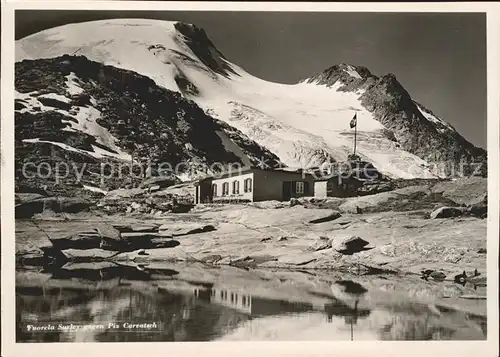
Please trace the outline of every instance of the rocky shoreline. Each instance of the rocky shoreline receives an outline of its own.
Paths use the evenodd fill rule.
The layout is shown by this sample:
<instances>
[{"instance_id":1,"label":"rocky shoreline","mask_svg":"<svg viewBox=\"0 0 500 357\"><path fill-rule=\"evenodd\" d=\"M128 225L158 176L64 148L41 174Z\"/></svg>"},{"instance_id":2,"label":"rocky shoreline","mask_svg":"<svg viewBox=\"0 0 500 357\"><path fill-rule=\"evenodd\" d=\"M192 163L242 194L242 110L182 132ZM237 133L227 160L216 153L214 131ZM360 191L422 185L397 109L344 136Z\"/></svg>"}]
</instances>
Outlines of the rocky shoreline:
<instances>
[{"instance_id":1,"label":"rocky shoreline","mask_svg":"<svg viewBox=\"0 0 500 357\"><path fill-rule=\"evenodd\" d=\"M465 270L468 277L476 270L482 277L481 284L485 283L486 269L486 253L487 201L486 186L460 182L451 182L443 184L412 186L362 197L317 199L305 198L288 202L263 202L248 204L215 204L199 205L183 213L166 212L161 214L138 210L132 212L106 211L101 203L93 208L72 213L47 210L29 217L16 220L16 259L18 266L45 266L60 267L73 263L93 265L105 262L139 266L164 262L195 262L210 266L231 266L248 269L258 268L349 271L359 274L420 274L427 270L426 278L452 281ZM351 252L353 241L364 242L364 248ZM133 198L128 200L122 197L119 201L122 206L133 204ZM19 205L25 205L41 199L36 197Z\"/></svg>"}]
</instances>

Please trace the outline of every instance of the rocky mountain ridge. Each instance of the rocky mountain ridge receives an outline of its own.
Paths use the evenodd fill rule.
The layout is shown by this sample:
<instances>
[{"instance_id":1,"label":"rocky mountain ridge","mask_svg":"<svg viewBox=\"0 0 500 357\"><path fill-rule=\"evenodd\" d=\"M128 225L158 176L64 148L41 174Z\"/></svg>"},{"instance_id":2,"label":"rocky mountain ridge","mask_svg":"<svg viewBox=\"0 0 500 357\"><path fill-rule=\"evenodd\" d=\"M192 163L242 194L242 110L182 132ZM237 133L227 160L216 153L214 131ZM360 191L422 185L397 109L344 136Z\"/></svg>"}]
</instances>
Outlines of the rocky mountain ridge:
<instances>
[{"instance_id":1,"label":"rocky mountain ridge","mask_svg":"<svg viewBox=\"0 0 500 357\"><path fill-rule=\"evenodd\" d=\"M82 56L66 56L51 59L29 60L16 63L15 135L16 151L16 178L18 185L32 176L42 162L51 163L42 170L42 176L55 179L54 172L47 172L64 163L74 167L63 180L68 183L76 180L77 173L81 172L86 183L93 187L103 186L107 190L128 184L131 178L142 179L140 172L120 178L117 172L108 172L112 166L136 164L146 165L149 161L154 165L169 164L163 167L173 175L192 177L222 170L221 166L210 166L216 164L258 165L262 160L271 166L281 164L276 156L235 129L206 115L195 103L184 98L178 93L158 87L151 79L133 72L93 62ZM105 175L107 182L98 182L104 177L97 175L104 165L108 165ZM31 170L24 174L23 169Z\"/></svg>"},{"instance_id":2,"label":"rocky mountain ridge","mask_svg":"<svg viewBox=\"0 0 500 357\"><path fill-rule=\"evenodd\" d=\"M457 165L461 162L470 163L481 163L482 167L477 173L485 175L487 171L486 162L486 151L473 145L469 142L448 123L438 117L431 111L412 99L410 95L397 79L395 75L391 73L378 77L374 75L365 67L342 63L331 67L324 71L302 81L331 87L339 82L343 84L336 90L350 92L359 92L362 105L372 113L375 119L384 125L388 129L389 137L396 141L406 150L420 157L428 162L446 162ZM471 175L475 168L466 164L464 175Z\"/></svg>"}]
</instances>

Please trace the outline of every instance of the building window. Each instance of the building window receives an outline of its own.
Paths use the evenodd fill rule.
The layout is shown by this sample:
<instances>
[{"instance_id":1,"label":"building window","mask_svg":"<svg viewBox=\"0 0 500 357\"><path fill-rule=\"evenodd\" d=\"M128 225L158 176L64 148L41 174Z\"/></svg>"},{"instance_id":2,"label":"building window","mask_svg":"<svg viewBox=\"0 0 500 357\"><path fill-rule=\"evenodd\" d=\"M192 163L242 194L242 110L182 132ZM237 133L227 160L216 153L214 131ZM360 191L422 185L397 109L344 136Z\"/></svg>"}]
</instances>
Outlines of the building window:
<instances>
[{"instance_id":1,"label":"building window","mask_svg":"<svg viewBox=\"0 0 500 357\"><path fill-rule=\"evenodd\" d=\"M216 184L212 184L212 193L214 197L217 196L217 186Z\"/></svg>"},{"instance_id":2,"label":"building window","mask_svg":"<svg viewBox=\"0 0 500 357\"><path fill-rule=\"evenodd\" d=\"M303 194L304 192L304 182L300 181L299 181L297 182L296 183L296 188L295 192L298 194Z\"/></svg>"},{"instance_id":3,"label":"building window","mask_svg":"<svg viewBox=\"0 0 500 357\"><path fill-rule=\"evenodd\" d=\"M232 186L232 193L235 194L239 194L239 181L233 181Z\"/></svg>"},{"instance_id":4,"label":"building window","mask_svg":"<svg viewBox=\"0 0 500 357\"><path fill-rule=\"evenodd\" d=\"M222 193L223 197L224 195L228 195L229 193L229 184L228 182L224 182L222 186Z\"/></svg>"},{"instance_id":5,"label":"building window","mask_svg":"<svg viewBox=\"0 0 500 357\"><path fill-rule=\"evenodd\" d=\"M252 192L252 179L250 178L248 178L244 180L244 192Z\"/></svg>"}]
</instances>

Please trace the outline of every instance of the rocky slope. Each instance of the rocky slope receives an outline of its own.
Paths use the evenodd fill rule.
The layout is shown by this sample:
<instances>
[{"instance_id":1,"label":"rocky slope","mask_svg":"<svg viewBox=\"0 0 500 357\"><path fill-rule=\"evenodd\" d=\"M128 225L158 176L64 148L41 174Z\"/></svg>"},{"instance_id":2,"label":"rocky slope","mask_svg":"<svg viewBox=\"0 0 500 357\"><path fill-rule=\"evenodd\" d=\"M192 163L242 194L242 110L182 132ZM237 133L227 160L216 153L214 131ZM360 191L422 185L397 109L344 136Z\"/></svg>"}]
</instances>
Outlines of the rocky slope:
<instances>
[{"instance_id":1,"label":"rocky slope","mask_svg":"<svg viewBox=\"0 0 500 357\"><path fill-rule=\"evenodd\" d=\"M267 149L260 146L236 129L207 115L193 102L185 99L178 93L157 86L151 79L133 72L93 62L82 56L63 56L51 59L27 60L16 63L15 135L16 151L16 182L19 187L42 182L52 187L56 184L69 187L87 185L90 190L109 189L131 185L135 179L142 180L149 164L153 172L164 169L163 174L176 175L181 178L189 178L219 170L220 166L210 166L215 163L234 163L242 165L258 164L262 159L270 166L279 165L279 159ZM142 173L140 166L131 164L143 164ZM76 180L80 174L84 179ZM61 177L58 183L56 173Z\"/></svg>"},{"instance_id":2,"label":"rocky slope","mask_svg":"<svg viewBox=\"0 0 500 357\"><path fill-rule=\"evenodd\" d=\"M352 150L353 130L349 129L349 123L354 113L358 112L358 152L362 159L371 162L383 173L394 178L410 178L442 176L450 173L452 164L477 162L482 164L480 172L486 174L486 152L470 144L450 125L416 102L392 74L376 77L366 68L343 64L334 66L295 85L283 85L258 79L224 58L202 29L185 23L140 19L115 19L67 25L44 31L16 41L16 60L48 58L69 54L84 55L95 61L134 71L150 78L159 86L177 92L194 101L210 115L227 123L275 154L288 166L311 167L330 162L345 160ZM475 169L466 165L462 173L468 175ZM437 168L432 167L435 162L440 163Z\"/></svg>"}]
</instances>

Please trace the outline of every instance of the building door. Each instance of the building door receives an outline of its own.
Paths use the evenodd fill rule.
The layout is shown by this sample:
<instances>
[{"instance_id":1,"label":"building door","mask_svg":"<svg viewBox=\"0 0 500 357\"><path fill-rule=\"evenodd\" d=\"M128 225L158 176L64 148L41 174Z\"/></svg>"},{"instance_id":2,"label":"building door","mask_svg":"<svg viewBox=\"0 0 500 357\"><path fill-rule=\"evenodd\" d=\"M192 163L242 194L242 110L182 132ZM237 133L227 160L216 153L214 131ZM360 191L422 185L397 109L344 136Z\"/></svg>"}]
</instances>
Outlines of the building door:
<instances>
[{"instance_id":1,"label":"building door","mask_svg":"<svg viewBox=\"0 0 500 357\"><path fill-rule=\"evenodd\" d=\"M284 181L283 184L282 189L283 187L282 194L282 198L285 202L286 201L290 200L291 196L291 190L292 186L290 181Z\"/></svg>"}]
</instances>

